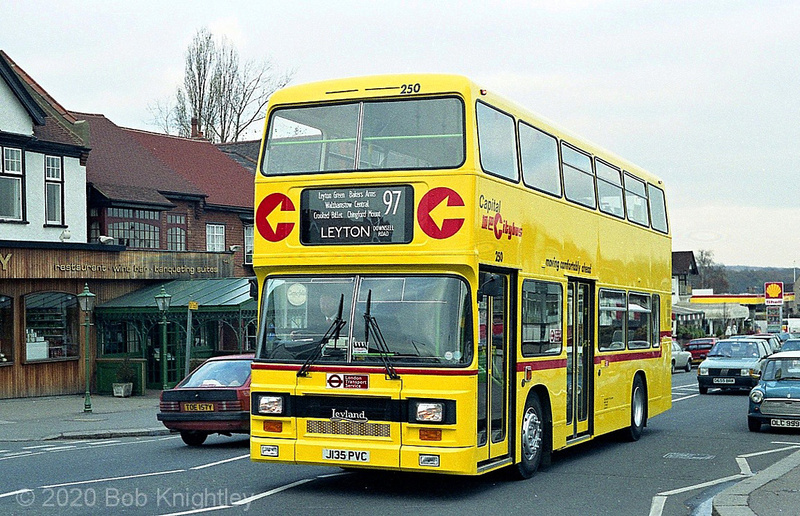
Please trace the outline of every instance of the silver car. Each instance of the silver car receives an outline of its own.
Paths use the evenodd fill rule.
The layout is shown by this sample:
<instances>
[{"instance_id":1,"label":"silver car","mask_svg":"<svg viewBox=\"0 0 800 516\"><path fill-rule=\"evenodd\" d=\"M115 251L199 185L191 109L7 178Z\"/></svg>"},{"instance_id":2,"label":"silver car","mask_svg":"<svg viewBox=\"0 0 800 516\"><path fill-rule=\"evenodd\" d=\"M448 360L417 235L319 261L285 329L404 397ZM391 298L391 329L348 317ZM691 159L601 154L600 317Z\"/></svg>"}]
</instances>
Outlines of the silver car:
<instances>
[{"instance_id":1,"label":"silver car","mask_svg":"<svg viewBox=\"0 0 800 516\"><path fill-rule=\"evenodd\" d=\"M750 389L757 384L760 374L762 361L772 353L767 341L760 339L749 339L740 338L719 340L709 352L706 358L698 367L698 385L700 394L706 394L709 388L714 387L724 389Z\"/></svg>"},{"instance_id":2,"label":"silver car","mask_svg":"<svg viewBox=\"0 0 800 516\"><path fill-rule=\"evenodd\" d=\"M689 373L692 368L691 360L692 356L690 352L684 350L677 342L673 340L672 345L672 358L671 362L672 368L672 372L675 373L678 369L682 369Z\"/></svg>"}]
</instances>

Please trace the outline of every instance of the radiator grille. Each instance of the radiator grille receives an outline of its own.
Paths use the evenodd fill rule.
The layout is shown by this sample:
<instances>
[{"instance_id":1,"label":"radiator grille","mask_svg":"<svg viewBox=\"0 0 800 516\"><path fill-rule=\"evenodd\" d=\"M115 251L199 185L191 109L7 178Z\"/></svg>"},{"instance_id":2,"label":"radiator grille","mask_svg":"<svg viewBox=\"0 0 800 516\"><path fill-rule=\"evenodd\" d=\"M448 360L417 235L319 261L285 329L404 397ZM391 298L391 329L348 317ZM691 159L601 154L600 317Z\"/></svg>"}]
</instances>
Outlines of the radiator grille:
<instances>
[{"instance_id":1,"label":"radiator grille","mask_svg":"<svg viewBox=\"0 0 800 516\"><path fill-rule=\"evenodd\" d=\"M385 423L373 423L338 421L327 421L309 420L307 423L307 432L311 434L342 435L357 436L380 437L390 437L390 425Z\"/></svg>"},{"instance_id":2,"label":"radiator grille","mask_svg":"<svg viewBox=\"0 0 800 516\"><path fill-rule=\"evenodd\" d=\"M776 416L800 416L800 400L780 399L765 399L761 406L761 413L765 415Z\"/></svg>"}]
</instances>

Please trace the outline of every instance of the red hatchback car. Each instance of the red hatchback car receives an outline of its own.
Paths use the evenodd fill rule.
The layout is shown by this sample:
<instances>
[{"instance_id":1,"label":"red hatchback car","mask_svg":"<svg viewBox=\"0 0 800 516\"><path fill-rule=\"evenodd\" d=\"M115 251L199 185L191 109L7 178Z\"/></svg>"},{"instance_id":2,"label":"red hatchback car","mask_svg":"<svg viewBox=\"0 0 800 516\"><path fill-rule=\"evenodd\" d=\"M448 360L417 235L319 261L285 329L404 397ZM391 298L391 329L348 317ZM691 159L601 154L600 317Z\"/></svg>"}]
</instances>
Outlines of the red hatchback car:
<instances>
[{"instance_id":1,"label":"red hatchback car","mask_svg":"<svg viewBox=\"0 0 800 516\"><path fill-rule=\"evenodd\" d=\"M180 382L175 388L161 392L160 412L156 416L169 430L179 431L182 439L188 446L199 446L203 444L210 433L217 433L229 436L234 433L249 433L250 401L250 372L253 355L217 356L207 360Z\"/></svg>"},{"instance_id":2,"label":"red hatchback car","mask_svg":"<svg viewBox=\"0 0 800 516\"><path fill-rule=\"evenodd\" d=\"M717 341L716 337L709 337L705 338L699 338L690 340L684 349L690 352L692 356L691 360L692 364L698 364L703 361L710 350Z\"/></svg>"}]
</instances>

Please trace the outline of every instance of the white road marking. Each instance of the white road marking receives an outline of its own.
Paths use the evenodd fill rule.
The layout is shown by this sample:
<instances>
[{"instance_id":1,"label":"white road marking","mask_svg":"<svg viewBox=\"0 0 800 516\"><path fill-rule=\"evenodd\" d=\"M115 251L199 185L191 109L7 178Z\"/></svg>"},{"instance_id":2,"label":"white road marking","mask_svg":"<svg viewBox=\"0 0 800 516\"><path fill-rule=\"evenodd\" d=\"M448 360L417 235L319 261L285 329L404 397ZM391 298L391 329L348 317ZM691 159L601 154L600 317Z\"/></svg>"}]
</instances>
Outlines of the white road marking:
<instances>
[{"instance_id":1,"label":"white road marking","mask_svg":"<svg viewBox=\"0 0 800 516\"><path fill-rule=\"evenodd\" d=\"M232 503L236 506L249 504L253 501L269 496L273 495L300 485L313 481L315 479L303 479L287 485L276 488L269 491L252 496Z\"/></svg>"},{"instance_id":2,"label":"white road marking","mask_svg":"<svg viewBox=\"0 0 800 516\"><path fill-rule=\"evenodd\" d=\"M21 489L16 491L5 493L0 494L0 498L1 498L18 495L19 494L31 491L33 491L29 489Z\"/></svg>"},{"instance_id":3,"label":"white road marking","mask_svg":"<svg viewBox=\"0 0 800 516\"><path fill-rule=\"evenodd\" d=\"M233 508L229 505L223 505L221 506L216 506L198 509L181 512L171 513L166 514L161 516L177 516L207 512L223 509Z\"/></svg>"},{"instance_id":4,"label":"white road marking","mask_svg":"<svg viewBox=\"0 0 800 516\"><path fill-rule=\"evenodd\" d=\"M192 470L198 470L230 462L243 459L251 457L249 453L244 455L231 458L214 462L208 464L197 466L190 468Z\"/></svg>"},{"instance_id":5,"label":"white road marking","mask_svg":"<svg viewBox=\"0 0 800 516\"><path fill-rule=\"evenodd\" d=\"M691 395L685 396L681 398L673 399L673 403L680 401L681 401L699 396L699 394L693 394Z\"/></svg>"},{"instance_id":6,"label":"white road marking","mask_svg":"<svg viewBox=\"0 0 800 516\"><path fill-rule=\"evenodd\" d=\"M188 471L184 469L179 469L177 470L172 470L124 476L95 479L57 484L40 486L40 489L44 489L87 484L129 479L165 475Z\"/></svg>"}]
</instances>

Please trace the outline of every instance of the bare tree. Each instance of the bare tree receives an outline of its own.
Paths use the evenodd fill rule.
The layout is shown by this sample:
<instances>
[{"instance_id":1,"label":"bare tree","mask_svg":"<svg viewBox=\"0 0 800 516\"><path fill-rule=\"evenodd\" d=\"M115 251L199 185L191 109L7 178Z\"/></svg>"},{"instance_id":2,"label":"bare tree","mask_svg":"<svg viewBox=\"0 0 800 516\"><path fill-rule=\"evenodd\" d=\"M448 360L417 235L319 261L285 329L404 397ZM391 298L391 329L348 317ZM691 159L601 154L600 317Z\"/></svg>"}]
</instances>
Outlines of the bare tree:
<instances>
[{"instance_id":1,"label":"bare tree","mask_svg":"<svg viewBox=\"0 0 800 516\"><path fill-rule=\"evenodd\" d=\"M727 293L730 287L725 270L723 265L715 263L713 259L713 251L707 250L698 250L696 257L696 261L698 269L698 283L697 288L712 288L715 293Z\"/></svg>"},{"instance_id":2,"label":"bare tree","mask_svg":"<svg viewBox=\"0 0 800 516\"><path fill-rule=\"evenodd\" d=\"M176 92L174 105L162 102L150 106L154 124L169 134L177 134L187 137L193 136L192 119L197 121L196 131L212 141L220 143L238 141L247 129L264 119L266 103L273 92L289 83L294 75L294 71L278 72L269 59L261 62L248 61L241 65L237 49L225 37L215 38L206 28L198 30L186 53L184 83Z\"/></svg>"}]
</instances>

